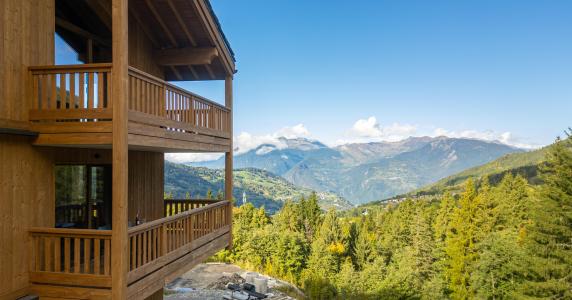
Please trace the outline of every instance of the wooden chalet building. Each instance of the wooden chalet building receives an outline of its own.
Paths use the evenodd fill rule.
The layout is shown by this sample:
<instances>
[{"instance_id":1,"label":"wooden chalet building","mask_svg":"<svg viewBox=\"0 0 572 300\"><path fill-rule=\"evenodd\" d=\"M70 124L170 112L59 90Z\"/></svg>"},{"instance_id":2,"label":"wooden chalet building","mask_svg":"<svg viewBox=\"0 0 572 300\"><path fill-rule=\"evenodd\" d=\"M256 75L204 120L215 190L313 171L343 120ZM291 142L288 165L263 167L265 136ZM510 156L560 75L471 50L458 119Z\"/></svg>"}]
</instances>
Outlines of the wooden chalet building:
<instances>
[{"instance_id":1,"label":"wooden chalet building","mask_svg":"<svg viewBox=\"0 0 572 300\"><path fill-rule=\"evenodd\" d=\"M234 57L208 0L0 0L0 299L16 299L28 295L36 295L43 299L162 299L163 284L177 277L216 252L231 245L232 207L230 201L196 200L164 201L164 152L226 152L225 198L230 200L232 193L232 84L235 67ZM225 106L217 103L167 82L224 80ZM74 50L83 64L55 65L55 45L56 33Z\"/></svg>"}]
</instances>

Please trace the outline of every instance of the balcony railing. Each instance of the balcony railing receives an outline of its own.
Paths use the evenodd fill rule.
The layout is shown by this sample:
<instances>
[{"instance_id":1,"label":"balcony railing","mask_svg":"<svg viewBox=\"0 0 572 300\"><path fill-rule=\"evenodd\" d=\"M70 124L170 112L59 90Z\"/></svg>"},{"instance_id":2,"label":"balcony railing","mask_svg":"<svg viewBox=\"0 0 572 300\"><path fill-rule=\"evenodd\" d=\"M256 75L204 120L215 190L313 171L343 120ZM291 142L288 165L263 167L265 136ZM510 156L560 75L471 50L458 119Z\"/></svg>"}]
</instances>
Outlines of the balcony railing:
<instances>
[{"instance_id":1,"label":"balcony railing","mask_svg":"<svg viewBox=\"0 0 572 300\"><path fill-rule=\"evenodd\" d=\"M220 137L228 137L230 133L230 109L200 96L168 83L158 78L130 66L129 71L130 88L129 93L129 110L148 115L144 117L133 113L130 118L149 125L155 125L166 126L168 130L177 132L200 133ZM155 120L149 119L149 116L154 116Z\"/></svg>"},{"instance_id":2,"label":"balcony railing","mask_svg":"<svg viewBox=\"0 0 572 300\"><path fill-rule=\"evenodd\" d=\"M231 223L231 217L230 213L231 207L229 201L221 201L195 209L190 210L131 228L129 230L130 256L130 271L128 275L128 282L134 282L173 261L207 243L211 239L210 234L218 236L217 232L228 230Z\"/></svg>"},{"instance_id":3,"label":"balcony railing","mask_svg":"<svg viewBox=\"0 0 572 300\"><path fill-rule=\"evenodd\" d=\"M30 264L30 281L38 283L51 283L75 285L87 285L95 287L111 287L111 230L94 230L47 228L32 228L30 232L32 240L32 254L33 258Z\"/></svg>"},{"instance_id":4,"label":"balcony railing","mask_svg":"<svg viewBox=\"0 0 572 300\"><path fill-rule=\"evenodd\" d=\"M130 228L128 232L129 254L129 264L128 283L131 284L147 276L165 276L169 274L163 268L169 265L173 273L179 266L171 263L190 253L194 252L230 231L232 205L229 201L211 201L197 201L201 207L184 211L180 213ZM111 230L105 230L42 228L33 228L30 230L32 249L32 256L30 264L30 281L34 283L82 286L87 287L111 288ZM188 204L187 208L195 207L195 204ZM162 268L163 274L155 273ZM200 252L192 258L201 257Z\"/></svg>"},{"instance_id":5,"label":"balcony railing","mask_svg":"<svg viewBox=\"0 0 572 300\"><path fill-rule=\"evenodd\" d=\"M32 99L28 119L49 129L50 133L56 133L54 128L75 132L85 132L87 127L94 127L86 132L109 132L112 126L101 122L112 120L112 107L115 100L111 98L112 75L112 63L47 66L30 67ZM129 121L147 126L138 130L147 134L152 130L167 131L173 133L184 133L199 134L222 138L230 138L230 110L224 106L171 84L135 68L129 66L129 89L128 93Z\"/></svg>"},{"instance_id":6,"label":"balcony railing","mask_svg":"<svg viewBox=\"0 0 572 300\"><path fill-rule=\"evenodd\" d=\"M53 66L30 67L33 88L32 89L33 96L29 116L30 121L50 121L55 122L68 121L75 121L82 122L100 120L111 120L112 116L111 85L111 64L87 64L83 65Z\"/></svg>"}]
</instances>

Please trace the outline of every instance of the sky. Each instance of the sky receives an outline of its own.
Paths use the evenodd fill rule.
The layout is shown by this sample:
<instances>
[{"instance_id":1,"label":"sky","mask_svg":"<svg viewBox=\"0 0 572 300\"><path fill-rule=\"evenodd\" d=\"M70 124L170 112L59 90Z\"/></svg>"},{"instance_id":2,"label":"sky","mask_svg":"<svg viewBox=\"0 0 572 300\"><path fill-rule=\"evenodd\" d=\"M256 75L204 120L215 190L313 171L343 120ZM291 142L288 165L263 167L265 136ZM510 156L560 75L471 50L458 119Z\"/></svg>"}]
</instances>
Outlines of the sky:
<instances>
[{"instance_id":1,"label":"sky","mask_svg":"<svg viewBox=\"0 0 572 300\"><path fill-rule=\"evenodd\" d=\"M237 73L234 82L234 126L236 151L243 152L263 142L274 142L279 136L312 138L333 145L355 142L396 141L410 136L439 135L497 140L517 147L533 148L549 144L572 123L572 0L533 1L524 0L434 1L368 1L248 0L244 1L210 0L236 56ZM187 89L219 102L224 100L224 82L178 82ZM205 157L177 155L174 159L196 159Z\"/></svg>"}]
</instances>

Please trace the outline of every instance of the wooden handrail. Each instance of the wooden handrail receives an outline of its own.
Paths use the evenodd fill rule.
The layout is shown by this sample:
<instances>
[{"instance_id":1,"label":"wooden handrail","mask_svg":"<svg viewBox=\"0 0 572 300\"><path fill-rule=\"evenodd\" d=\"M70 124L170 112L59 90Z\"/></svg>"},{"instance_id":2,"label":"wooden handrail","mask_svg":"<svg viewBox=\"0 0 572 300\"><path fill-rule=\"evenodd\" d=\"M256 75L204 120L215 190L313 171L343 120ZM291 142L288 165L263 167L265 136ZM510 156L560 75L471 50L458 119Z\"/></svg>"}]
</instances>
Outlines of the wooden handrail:
<instances>
[{"instance_id":1,"label":"wooden handrail","mask_svg":"<svg viewBox=\"0 0 572 300\"><path fill-rule=\"evenodd\" d=\"M70 71L84 70L99 69L107 69L111 70L112 66L112 63L96 63L92 64L84 64L62 65L52 65L34 66L30 66L28 69L34 73L32 74L42 73L42 71L65 71L63 70Z\"/></svg>"},{"instance_id":2,"label":"wooden handrail","mask_svg":"<svg viewBox=\"0 0 572 300\"><path fill-rule=\"evenodd\" d=\"M33 227L29 229L30 234L35 235L39 235L39 234L43 235L66 236L82 236L86 235L91 236L99 236L104 237L106 236L111 237L113 231L109 230L82 229L53 228Z\"/></svg>"}]
</instances>

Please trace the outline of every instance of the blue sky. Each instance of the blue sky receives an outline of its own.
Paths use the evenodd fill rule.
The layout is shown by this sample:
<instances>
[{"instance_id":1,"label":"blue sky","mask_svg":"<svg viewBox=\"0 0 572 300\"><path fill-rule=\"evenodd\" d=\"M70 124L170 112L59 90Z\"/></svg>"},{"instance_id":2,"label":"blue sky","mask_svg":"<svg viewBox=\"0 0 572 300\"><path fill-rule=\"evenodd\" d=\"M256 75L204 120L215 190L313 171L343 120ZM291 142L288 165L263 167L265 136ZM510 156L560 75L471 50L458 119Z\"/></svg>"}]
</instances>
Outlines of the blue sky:
<instances>
[{"instance_id":1,"label":"blue sky","mask_svg":"<svg viewBox=\"0 0 572 300\"><path fill-rule=\"evenodd\" d=\"M306 136L332 144L360 141L395 140L412 135L448 135L500 140L513 145L544 145L549 143L567 127L572 125L572 1L513 1L509 0L497 1L339 1L251 0L245 1L211 0L212 4L236 55L238 72L235 78L235 131L238 145L244 149L279 135ZM216 100L223 100L223 82L202 83L181 83L184 87Z\"/></svg>"}]
</instances>

